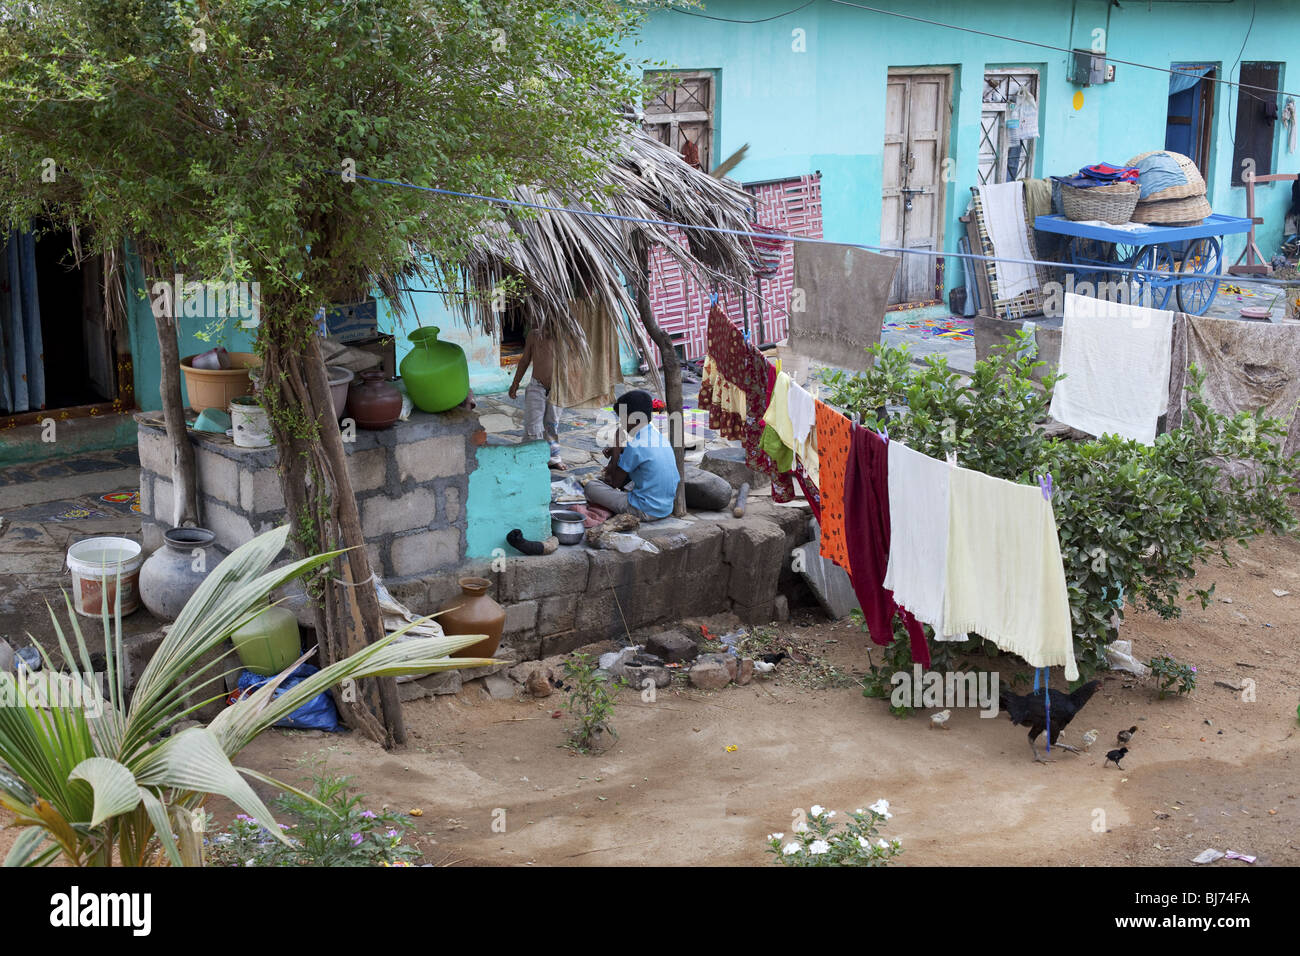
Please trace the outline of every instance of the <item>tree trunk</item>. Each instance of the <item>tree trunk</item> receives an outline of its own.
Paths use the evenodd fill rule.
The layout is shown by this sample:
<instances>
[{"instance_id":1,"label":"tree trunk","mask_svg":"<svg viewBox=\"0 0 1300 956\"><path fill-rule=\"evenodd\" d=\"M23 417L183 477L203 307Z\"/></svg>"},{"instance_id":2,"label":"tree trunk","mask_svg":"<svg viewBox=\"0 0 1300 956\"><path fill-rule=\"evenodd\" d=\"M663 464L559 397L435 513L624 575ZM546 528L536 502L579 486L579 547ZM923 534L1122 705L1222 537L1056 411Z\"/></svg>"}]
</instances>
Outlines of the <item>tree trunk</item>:
<instances>
[{"instance_id":1,"label":"tree trunk","mask_svg":"<svg viewBox=\"0 0 1300 956\"><path fill-rule=\"evenodd\" d=\"M650 297L650 269L649 248L642 248L638 257L642 270L637 291L638 315L649 336L659 348L664 376L665 401L667 406L670 440L673 447L679 479L674 505L673 515L680 518L686 514L685 493L685 454L681 364L670 335L659 326L653 314Z\"/></svg>"},{"instance_id":2,"label":"tree trunk","mask_svg":"<svg viewBox=\"0 0 1300 956\"><path fill-rule=\"evenodd\" d=\"M161 401L166 433L173 455L172 466L173 504L172 527L199 526L198 490L194 450L187 431L181 392L179 351L175 313L180 303L171 302L169 307L161 309L155 308L155 322L159 345L161 369Z\"/></svg>"},{"instance_id":3,"label":"tree trunk","mask_svg":"<svg viewBox=\"0 0 1300 956\"><path fill-rule=\"evenodd\" d=\"M333 409L318 337L295 327L291 318L276 315L277 303L263 299L262 331L264 347L263 397L279 451L281 485L298 552L303 555L342 548L352 549L328 565L328 573L315 577L309 586L322 666L327 666L383 638L384 630L342 440ZM386 676L335 689L334 696L344 723L391 748L407 741L395 680Z\"/></svg>"}]
</instances>

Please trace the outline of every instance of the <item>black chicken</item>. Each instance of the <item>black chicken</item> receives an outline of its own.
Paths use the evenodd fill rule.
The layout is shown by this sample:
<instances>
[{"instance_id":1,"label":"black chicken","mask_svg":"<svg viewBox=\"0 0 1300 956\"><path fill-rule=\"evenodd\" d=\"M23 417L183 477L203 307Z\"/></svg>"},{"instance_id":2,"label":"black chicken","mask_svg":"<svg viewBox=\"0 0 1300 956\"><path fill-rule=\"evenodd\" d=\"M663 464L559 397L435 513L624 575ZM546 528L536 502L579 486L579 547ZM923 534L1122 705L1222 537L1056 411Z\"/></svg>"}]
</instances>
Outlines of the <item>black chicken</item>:
<instances>
[{"instance_id":1,"label":"black chicken","mask_svg":"<svg viewBox=\"0 0 1300 956\"><path fill-rule=\"evenodd\" d=\"M1004 689L1000 692L1000 705L1008 714L1013 725L1029 727L1028 739L1035 762L1047 762L1037 753L1035 741L1047 725L1044 696L1041 691L1027 695L1015 695ZM1077 753L1077 748L1057 742L1059 735L1101 686L1101 680L1093 680L1083 685L1069 695L1054 689L1050 689L1050 733L1049 744Z\"/></svg>"}]
</instances>

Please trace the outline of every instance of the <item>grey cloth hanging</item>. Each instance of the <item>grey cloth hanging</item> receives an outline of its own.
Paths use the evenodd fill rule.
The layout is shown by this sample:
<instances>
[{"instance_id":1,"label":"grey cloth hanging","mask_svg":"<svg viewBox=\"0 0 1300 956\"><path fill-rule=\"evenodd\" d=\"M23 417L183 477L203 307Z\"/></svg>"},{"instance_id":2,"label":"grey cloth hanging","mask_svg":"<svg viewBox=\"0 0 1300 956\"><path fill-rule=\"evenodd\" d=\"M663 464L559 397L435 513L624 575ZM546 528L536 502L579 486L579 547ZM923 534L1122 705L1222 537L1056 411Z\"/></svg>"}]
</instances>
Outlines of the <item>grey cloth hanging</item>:
<instances>
[{"instance_id":1,"label":"grey cloth hanging","mask_svg":"<svg viewBox=\"0 0 1300 956\"><path fill-rule=\"evenodd\" d=\"M0 291L0 404L11 413L43 409L46 404L43 347L35 259L35 238L31 232L19 233L10 229L4 251L4 264L0 279L3 287Z\"/></svg>"}]
</instances>

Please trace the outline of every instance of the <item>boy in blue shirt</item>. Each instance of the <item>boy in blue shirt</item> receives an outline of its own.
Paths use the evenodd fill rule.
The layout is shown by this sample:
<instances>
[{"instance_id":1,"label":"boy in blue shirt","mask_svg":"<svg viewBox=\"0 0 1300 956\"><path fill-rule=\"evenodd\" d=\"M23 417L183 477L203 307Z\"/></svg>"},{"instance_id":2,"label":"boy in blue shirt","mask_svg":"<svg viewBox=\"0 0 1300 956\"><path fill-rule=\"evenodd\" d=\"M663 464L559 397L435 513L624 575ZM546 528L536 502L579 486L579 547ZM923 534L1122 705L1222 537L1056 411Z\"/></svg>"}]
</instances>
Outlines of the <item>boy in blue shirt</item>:
<instances>
[{"instance_id":1,"label":"boy in blue shirt","mask_svg":"<svg viewBox=\"0 0 1300 956\"><path fill-rule=\"evenodd\" d=\"M648 392L634 389L615 400L614 409L620 420L620 440L618 446L605 452L612 459L602 476L589 481L585 488L586 500L615 514L630 513L645 521L659 520L672 514L679 478L674 451L668 439L651 423L654 402ZM630 481L631 487L626 491L622 490Z\"/></svg>"}]
</instances>

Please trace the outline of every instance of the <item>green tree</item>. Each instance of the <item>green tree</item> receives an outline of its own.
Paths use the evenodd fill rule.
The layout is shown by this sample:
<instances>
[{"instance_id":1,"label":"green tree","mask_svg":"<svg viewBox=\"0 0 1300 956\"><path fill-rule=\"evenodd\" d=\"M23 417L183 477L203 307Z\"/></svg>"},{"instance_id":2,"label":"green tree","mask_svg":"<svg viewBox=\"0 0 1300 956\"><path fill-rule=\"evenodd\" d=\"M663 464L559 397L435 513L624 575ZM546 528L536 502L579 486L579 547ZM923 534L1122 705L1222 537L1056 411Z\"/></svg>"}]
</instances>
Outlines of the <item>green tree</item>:
<instances>
[{"instance_id":1,"label":"green tree","mask_svg":"<svg viewBox=\"0 0 1300 956\"><path fill-rule=\"evenodd\" d=\"M426 255L453 265L493 211L485 204L365 181L365 177L499 196L515 184L562 184L570 194L593 182L640 87L618 50L641 14L601 0L36 0L0 4L0 215L23 227L42 221L73 227L91 252L114 251L127 239L142 258L147 284L179 274L211 280L260 282L258 350L264 358L264 396L280 454L281 482L300 554L352 549L320 571L314 582L324 664L340 659L383 636L374 590L339 583L368 581L371 575L312 317L324 303L351 301L420 267ZM375 737L399 742L404 734L394 687L390 679L365 685L357 703L340 702L346 721ZM159 316L165 410L178 455L189 451L180 417L176 333L169 317ZM185 516L198 516L190 481Z\"/></svg>"}]
</instances>

